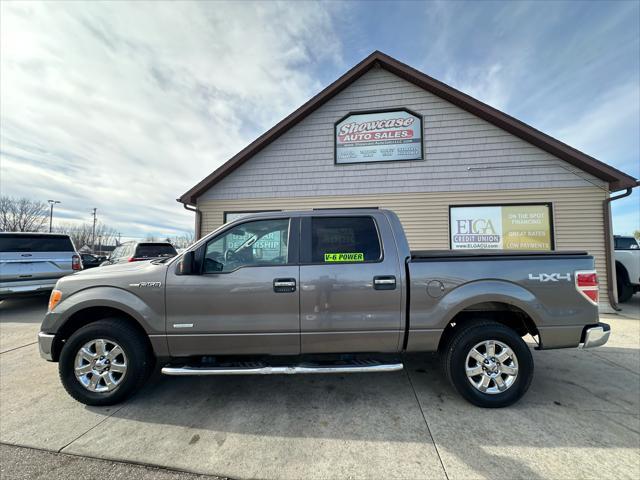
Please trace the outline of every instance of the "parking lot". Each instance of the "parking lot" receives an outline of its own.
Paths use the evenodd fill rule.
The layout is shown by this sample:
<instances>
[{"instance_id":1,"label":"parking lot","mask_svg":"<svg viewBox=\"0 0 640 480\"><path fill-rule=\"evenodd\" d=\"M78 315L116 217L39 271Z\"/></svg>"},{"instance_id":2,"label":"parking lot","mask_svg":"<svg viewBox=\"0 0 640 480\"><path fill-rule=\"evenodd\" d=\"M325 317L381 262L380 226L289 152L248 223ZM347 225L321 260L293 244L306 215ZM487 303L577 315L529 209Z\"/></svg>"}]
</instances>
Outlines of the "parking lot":
<instances>
[{"instance_id":1,"label":"parking lot","mask_svg":"<svg viewBox=\"0 0 640 480\"><path fill-rule=\"evenodd\" d=\"M439 375L435 356L407 357L405 371L385 374L177 378L154 376L142 392L124 404L113 407L87 407L71 399L59 383L56 365L39 358L36 337L46 305L46 297L6 301L0 303L0 442L74 455L159 466L178 470L236 478L373 478L637 478L640 473L640 322L637 317L640 295L619 315L602 317L612 325L612 338L606 346L593 350L534 351L536 374L528 394L518 405L502 410L482 410L464 402Z\"/></svg>"}]
</instances>

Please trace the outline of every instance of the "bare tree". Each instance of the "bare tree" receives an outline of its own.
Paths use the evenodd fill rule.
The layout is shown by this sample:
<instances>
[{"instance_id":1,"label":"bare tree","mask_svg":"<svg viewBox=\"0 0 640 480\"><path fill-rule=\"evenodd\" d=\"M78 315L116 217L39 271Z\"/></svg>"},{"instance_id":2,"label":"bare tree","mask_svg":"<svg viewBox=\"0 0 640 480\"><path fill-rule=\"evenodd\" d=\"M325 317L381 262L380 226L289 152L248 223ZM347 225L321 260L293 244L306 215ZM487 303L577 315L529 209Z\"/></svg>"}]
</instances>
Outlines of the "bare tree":
<instances>
[{"instance_id":1,"label":"bare tree","mask_svg":"<svg viewBox=\"0 0 640 480\"><path fill-rule=\"evenodd\" d=\"M191 245L195 241L193 232L188 232L188 233L181 235L176 236L171 239L171 243L177 248L185 248Z\"/></svg>"},{"instance_id":2,"label":"bare tree","mask_svg":"<svg viewBox=\"0 0 640 480\"><path fill-rule=\"evenodd\" d=\"M54 229L58 233L63 233L69 235L77 249L79 249L86 245L91 247L93 235L93 225L86 223L81 224L63 223ZM101 238L101 246L110 245L115 245L117 238L117 230L102 223L96 223L96 238Z\"/></svg>"},{"instance_id":3,"label":"bare tree","mask_svg":"<svg viewBox=\"0 0 640 480\"><path fill-rule=\"evenodd\" d=\"M16 198L2 195L0 198L0 231L34 232L43 231L47 218L47 212L48 208L45 202L33 200L24 197L20 198Z\"/></svg>"}]
</instances>

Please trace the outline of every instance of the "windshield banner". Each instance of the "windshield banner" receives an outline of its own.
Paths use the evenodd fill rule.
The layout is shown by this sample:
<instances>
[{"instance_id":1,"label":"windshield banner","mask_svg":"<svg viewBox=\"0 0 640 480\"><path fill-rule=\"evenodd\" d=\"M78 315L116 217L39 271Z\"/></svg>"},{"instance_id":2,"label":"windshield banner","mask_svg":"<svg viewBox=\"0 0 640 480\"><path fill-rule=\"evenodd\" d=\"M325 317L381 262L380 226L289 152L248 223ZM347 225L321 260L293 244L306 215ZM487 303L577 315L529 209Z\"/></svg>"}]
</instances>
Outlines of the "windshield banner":
<instances>
[{"instance_id":1,"label":"windshield banner","mask_svg":"<svg viewBox=\"0 0 640 480\"><path fill-rule=\"evenodd\" d=\"M404 110L386 111L350 115L335 125L335 148L336 156L335 160L337 164L387 161L410 160L422 160L422 122L421 118Z\"/></svg>"},{"instance_id":2,"label":"windshield banner","mask_svg":"<svg viewBox=\"0 0 640 480\"><path fill-rule=\"evenodd\" d=\"M547 251L552 249L551 206L546 204L526 204L522 205L494 206L476 206L450 207L450 240L452 249L481 249L526 250Z\"/></svg>"}]
</instances>

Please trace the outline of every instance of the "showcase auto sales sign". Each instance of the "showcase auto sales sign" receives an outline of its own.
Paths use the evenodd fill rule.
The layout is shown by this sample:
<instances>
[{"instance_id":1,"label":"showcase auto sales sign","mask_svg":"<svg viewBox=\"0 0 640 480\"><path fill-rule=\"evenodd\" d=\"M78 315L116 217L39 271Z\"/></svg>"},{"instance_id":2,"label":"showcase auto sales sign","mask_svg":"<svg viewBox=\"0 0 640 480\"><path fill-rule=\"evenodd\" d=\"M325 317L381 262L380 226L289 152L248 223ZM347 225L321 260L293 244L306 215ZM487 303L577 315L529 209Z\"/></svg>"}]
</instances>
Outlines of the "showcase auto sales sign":
<instances>
[{"instance_id":1,"label":"showcase auto sales sign","mask_svg":"<svg viewBox=\"0 0 640 480\"><path fill-rule=\"evenodd\" d=\"M383 112L372 112L349 115L337 123L335 127L335 141L336 163L353 163L406 160L419 160L423 158L422 151L422 122L421 118L405 110L394 110Z\"/></svg>"}]
</instances>

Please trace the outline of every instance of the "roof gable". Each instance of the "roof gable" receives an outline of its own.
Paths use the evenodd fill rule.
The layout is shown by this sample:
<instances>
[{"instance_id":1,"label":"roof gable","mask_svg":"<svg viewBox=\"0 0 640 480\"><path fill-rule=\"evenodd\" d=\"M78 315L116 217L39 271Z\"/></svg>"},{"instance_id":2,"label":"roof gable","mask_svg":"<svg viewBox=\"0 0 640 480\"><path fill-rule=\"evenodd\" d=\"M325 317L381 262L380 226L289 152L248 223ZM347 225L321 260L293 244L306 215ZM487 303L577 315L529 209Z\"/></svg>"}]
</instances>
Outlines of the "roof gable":
<instances>
[{"instance_id":1,"label":"roof gable","mask_svg":"<svg viewBox=\"0 0 640 480\"><path fill-rule=\"evenodd\" d=\"M611 191L615 191L635 186L638 182L634 178L541 132L526 124L427 75L380 52L375 51L337 80L266 132L181 196L177 201L187 204L195 204L196 199L203 193L289 129L305 118L326 102L346 88L376 65L422 88L563 160L609 183Z\"/></svg>"}]
</instances>

